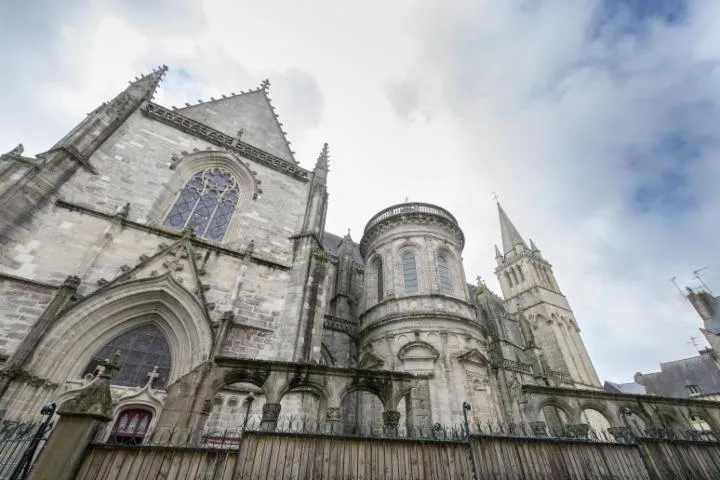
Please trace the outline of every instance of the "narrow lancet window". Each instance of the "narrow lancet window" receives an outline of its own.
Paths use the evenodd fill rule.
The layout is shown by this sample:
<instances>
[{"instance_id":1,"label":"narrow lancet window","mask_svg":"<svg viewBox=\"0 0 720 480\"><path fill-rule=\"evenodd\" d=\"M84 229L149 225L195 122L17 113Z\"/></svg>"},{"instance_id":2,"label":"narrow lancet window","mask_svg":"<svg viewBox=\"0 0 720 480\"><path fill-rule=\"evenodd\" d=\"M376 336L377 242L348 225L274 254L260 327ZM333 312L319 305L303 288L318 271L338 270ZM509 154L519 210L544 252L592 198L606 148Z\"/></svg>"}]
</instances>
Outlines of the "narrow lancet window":
<instances>
[{"instance_id":1,"label":"narrow lancet window","mask_svg":"<svg viewBox=\"0 0 720 480\"><path fill-rule=\"evenodd\" d=\"M412 252L407 252L402 255L403 273L405 292L409 293L418 292L418 279L415 256Z\"/></svg>"},{"instance_id":2,"label":"narrow lancet window","mask_svg":"<svg viewBox=\"0 0 720 480\"><path fill-rule=\"evenodd\" d=\"M451 280L450 273L446 259L444 256L438 256L437 270L441 293L452 293L452 284Z\"/></svg>"},{"instance_id":3,"label":"narrow lancet window","mask_svg":"<svg viewBox=\"0 0 720 480\"><path fill-rule=\"evenodd\" d=\"M377 297L378 301L382 300L384 296L384 284L383 267L381 259L377 259L376 262L377 284Z\"/></svg>"},{"instance_id":4,"label":"narrow lancet window","mask_svg":"<svg viewBox=\"0 0 720 480\"><path fill-rule=\"evenodd\" d=\"M191 227L197 236L216 241L222 240L228 227L239 198L239 188L237 183L229 172L220 168L209 168L196 174L186 185L183 189L166 219L164 225L181 229Z\"/></svg>"}]
</instances>

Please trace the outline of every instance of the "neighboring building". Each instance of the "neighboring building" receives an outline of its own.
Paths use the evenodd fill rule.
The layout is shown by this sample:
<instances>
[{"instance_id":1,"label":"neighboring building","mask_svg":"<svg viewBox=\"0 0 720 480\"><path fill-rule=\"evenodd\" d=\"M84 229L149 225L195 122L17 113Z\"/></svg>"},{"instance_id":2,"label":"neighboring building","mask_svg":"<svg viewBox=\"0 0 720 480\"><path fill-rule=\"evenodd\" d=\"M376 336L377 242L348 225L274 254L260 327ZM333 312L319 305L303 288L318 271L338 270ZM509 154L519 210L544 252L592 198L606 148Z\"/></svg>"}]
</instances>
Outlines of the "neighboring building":
<instances>
[{"instance_id":1,"label":"neighboring building","mask_svg":"<svg viewBox=\"0 0 720 480\"><path fill-rule=\"evenodd\" d=\"M715 425L720 416L699 403L646 399L604 393L581 338L579 325L555 278L551 265L531 240L528 246L499 204L501 248L495 251L502 298L481 283L469 286L461 259L466 239L454 215L438 206L421 203L393 205L370 217L359 242L325 232L329 146L323 146L312 171L298 164L267 96L269 81L252 91L173 110L151 102L166 67L135 81L114 99L100 106L46 153L30 159L19 146L0 159L0 349L6 361L0 376L0 410L10 419L32 415L48 400L61 402L93 380L104 359L119 350L124 365L113 377L114 435L136 442L152 429L201 429L212 432L237 428L248 410L270 429L287 416L323 422L409 427L461 423L466 401L473 420L532 423L540 432L544 421L554 432L588 423L621 426L620 410L648 402L638 414L647 425L660 413L679 426L692 410Z\"/></svg>"},{"instance_id":2,"label":"neighboring building","mask_svg":"<svg viewBox=\"0 0 720 480\"><path fill-rule=\"evenodd\" d=\"M718 299L704 289L696 290L687 287L687 298L699 314L703 322L703 326L700 330L711 346L700 351L698 356L673 361L660 364L660 371L649 373L635 373L634 382L623 384L605 382L604 390L608 392L621 393L635 393L680 398L691 398L707 400L720 400L720 365L717 348L720 344L720 312L717 306Z\"/></svg>"}]
</instances>

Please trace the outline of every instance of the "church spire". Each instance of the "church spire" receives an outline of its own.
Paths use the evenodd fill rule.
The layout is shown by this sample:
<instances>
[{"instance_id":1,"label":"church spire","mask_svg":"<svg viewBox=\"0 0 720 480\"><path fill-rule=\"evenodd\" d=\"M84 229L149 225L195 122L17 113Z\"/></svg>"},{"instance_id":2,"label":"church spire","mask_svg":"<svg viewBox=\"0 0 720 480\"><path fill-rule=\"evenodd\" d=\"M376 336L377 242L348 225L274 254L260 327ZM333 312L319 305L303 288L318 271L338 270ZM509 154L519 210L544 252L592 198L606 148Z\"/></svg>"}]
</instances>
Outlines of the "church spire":
<instances>
[{"instance_id":1,"label":"church spire","mask_svg":"<svg viewBox=\"0 0 720 480\"><path fill-rule=\"evenodd\" d=\"M528 249L527 245L503 209L499 202L497 203L500 223L503 249L503 253L506 254L514 250L515 245L520 245Z\"/></svg>"}]
</instances>

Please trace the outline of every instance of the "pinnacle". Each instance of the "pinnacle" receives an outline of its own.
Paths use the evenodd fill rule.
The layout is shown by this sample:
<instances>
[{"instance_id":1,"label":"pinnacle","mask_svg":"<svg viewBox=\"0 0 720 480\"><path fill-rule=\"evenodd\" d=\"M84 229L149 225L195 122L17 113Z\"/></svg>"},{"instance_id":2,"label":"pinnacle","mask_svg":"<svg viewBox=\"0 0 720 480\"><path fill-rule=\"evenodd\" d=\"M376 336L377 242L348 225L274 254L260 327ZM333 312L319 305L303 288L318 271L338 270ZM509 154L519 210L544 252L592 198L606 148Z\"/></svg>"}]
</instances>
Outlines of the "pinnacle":
<instances>
[{"instance_id":1,"label":"pinnacle","mask_svg":"<svg viewBox=\"0 0 720 480\"><path fill-rule=\"evenodd\" d=\"M316 162L315 170L321 169L327 170L329 165L329 148L328 143L324 143L323 147L320 153Z\"/></svg>"}]
</instances>

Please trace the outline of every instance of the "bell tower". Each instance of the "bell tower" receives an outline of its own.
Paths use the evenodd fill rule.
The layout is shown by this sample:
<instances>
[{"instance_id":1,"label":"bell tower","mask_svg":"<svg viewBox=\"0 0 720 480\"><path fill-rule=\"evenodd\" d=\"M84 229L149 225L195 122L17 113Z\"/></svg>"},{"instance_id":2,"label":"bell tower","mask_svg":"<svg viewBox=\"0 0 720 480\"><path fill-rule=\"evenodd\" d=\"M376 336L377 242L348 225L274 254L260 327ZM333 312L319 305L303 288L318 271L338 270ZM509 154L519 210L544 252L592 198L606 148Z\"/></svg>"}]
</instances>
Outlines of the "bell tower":
<instances>
[{"instance_id":1,"label":"bell tower","mask_svg":"<svg viewBox=\"0 0 720 480\"><path fill-rule=\"evenodd\" d=\"M601 385L580 335L580 330L569 303L561 291L553 273L552 265L546 260L532 240L527 244L509 218L502 206L497 203L502 241L502 251L495 245L495 254L497 265L495 272L501 287L506 304L506 310L511 313L523 313L530 323L537 343L541 349L551 375L563 379L563 383L570 381L578 387L597 388Z\"/></svg>"}]
</instances>

